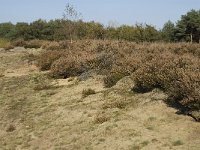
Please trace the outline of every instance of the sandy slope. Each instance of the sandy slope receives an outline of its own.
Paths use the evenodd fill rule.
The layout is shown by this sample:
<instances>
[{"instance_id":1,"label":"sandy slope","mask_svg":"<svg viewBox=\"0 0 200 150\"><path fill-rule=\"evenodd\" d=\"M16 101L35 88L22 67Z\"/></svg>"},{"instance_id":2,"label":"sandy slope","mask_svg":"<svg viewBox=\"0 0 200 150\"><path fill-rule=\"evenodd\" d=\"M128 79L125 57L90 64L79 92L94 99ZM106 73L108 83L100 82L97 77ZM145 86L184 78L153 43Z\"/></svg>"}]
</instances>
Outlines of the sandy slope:
<instances>
[{"instance_id":1,"label":"sandy slope","mask_svg":"<svg viewBox=\"0 0 200 150\"><path fill-rule=\"evenodd\" d=\"M57 81L57 87L39 91L33 90L32 79L35 74L41 74L35 66L28 63L24 58L29 53L36 53L39 51L34 49L26 50L19 48L9 52L0 51L0 68L3 75L0 79L0 134L0 149L64 149L68 150L81 149L88 149L100 150L104 149L117 150L137 150L141 149L148 150L200 150L200 123L195 122L191 117L176 114L177 110L166 105L163 101L167 96L161 91L156 89L151 92L143 94L134 93L129 90L133 86L133 82L131 78L127 77L119 81L117 85L109 89L104 88L102 80L103 76L94 76L84 81L80 81L76 78L73 78ZM94 89L96 94L83 98L82 91L89 88Z\"/></svg>"}]
</instances>

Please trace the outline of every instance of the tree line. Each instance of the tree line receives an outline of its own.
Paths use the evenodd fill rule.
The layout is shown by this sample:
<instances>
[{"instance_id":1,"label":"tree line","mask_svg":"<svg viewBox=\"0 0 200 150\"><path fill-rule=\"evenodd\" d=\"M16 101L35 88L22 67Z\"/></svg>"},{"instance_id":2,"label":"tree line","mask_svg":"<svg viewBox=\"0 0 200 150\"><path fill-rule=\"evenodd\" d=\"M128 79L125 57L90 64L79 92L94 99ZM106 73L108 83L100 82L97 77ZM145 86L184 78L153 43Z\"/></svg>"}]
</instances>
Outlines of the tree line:
<instances>
[{"instance_id":1,"label":"tree line","mask_svg":"<svg viewBox=\"0 0 200 150\"><path fill-rule=\"evenodd\" d=\"M10 22L4 23L0 23L0 38L3 38L11 40L21 39L26 40L38 39L43 40L66 40L72 39L76 40L81 39L109 39L124 40L138 42L153 42L157 41L176 42L184 41L185 42L200 42L200 10L192 10L183 15L182 15L180 19L175 23L169 21L165 23L162 29L158 30L154 26L146 24L137 24L132 26L126 25L122 25L118 27L110 26L106 27L100 23L92 21L93 22L85 22L81 20L59 19L47 21L40 19L30 23L21 22L14 24Z\"/></svg>"}]
</instances>

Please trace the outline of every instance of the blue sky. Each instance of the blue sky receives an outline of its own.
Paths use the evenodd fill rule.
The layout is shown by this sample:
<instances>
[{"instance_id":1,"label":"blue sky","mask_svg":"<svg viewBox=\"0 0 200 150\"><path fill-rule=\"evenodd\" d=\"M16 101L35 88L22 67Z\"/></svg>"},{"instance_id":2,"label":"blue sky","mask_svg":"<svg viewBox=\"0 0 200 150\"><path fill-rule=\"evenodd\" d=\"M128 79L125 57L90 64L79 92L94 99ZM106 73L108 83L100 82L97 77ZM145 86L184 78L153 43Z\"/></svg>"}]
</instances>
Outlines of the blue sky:
<instances>
[{"instance_id":1,"label":"blue sky","mask_svg":"<svg viewBox=\"0 0 200 150\"><path fill-rule=\"evenodd\" d=\"M145 23L153 25L160 29L164 23L169 20L175 22L184 14L188 11L192 9L200 10L200 0L0 0L0 22L7 22L9 21L13 23L20 22L31 22L40 18L47 20L61 18L64 11L65 5L68 3L72 4L77 11L82 13L82 19L86 21L90 21L92 20L103 23L104 25L108 25L109 22L114 22L119 25L124 24L132 25L136 23Z\"/></svg>"}]
</instances>

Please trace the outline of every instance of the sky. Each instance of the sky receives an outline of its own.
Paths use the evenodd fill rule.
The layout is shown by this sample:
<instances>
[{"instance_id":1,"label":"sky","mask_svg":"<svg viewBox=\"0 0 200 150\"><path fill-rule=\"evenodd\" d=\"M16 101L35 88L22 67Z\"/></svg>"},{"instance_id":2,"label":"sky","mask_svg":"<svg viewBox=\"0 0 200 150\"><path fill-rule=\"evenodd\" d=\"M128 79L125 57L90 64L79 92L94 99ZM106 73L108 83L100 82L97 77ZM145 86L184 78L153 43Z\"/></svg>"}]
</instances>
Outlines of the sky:
<instances>
[{"instance_id":1,"label":"sky","mask_svg":"<svg viewBox=\"0 0 200 150\"><path fill-rule=\"evenodd\" d=\"M192 9L199 10L200 8L200 0L0 0L0 22L10 22L14 23L19 22L31 22L40 19L49 20L54 19L58 19L62 18L65 7L67 3L70 3L78 12L82 14L82 20L87 21L93 21L99 22L105 25L113 24L118 25L126 24L129 25L133 25L137 23L146 23L154 26L157 28L162 28L163 24L169 20L175 23L181 16L185 14Z\"/></svg>"}]
</instances>

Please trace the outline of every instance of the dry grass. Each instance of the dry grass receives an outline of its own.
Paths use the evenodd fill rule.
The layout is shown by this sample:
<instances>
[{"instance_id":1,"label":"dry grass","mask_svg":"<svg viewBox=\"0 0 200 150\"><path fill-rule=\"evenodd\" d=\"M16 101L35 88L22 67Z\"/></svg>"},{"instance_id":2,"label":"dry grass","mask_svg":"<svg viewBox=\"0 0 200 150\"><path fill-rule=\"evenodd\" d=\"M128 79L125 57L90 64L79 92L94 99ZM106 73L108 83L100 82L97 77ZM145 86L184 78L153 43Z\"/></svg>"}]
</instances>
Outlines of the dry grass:
<instances>
[{"instance_id":1,"label":"dry grass","mask_svg":"<svg viewBox=\"0 0 200 150\"><path fill-rule=\"evenodd\" d=\"M101 124L109 120L111 117L108 113L107 115L106 112L98 112L100 113L96 114L94 121L94 123Z\"/></svg>"},{"instance_id":2,"label":"dry grass","mask_svg":"<svg viewBox=\"0 0 200 150\"><path fill-rule=\"evenodd\" d=\"M55 88L56 86L56 82L52 82L54 81L47 76L48 75L38 74L34 74L31 79L31 81L33 85L33 89L37 91L41 90L45 90Z\"/></svg>"}]
</instances>

